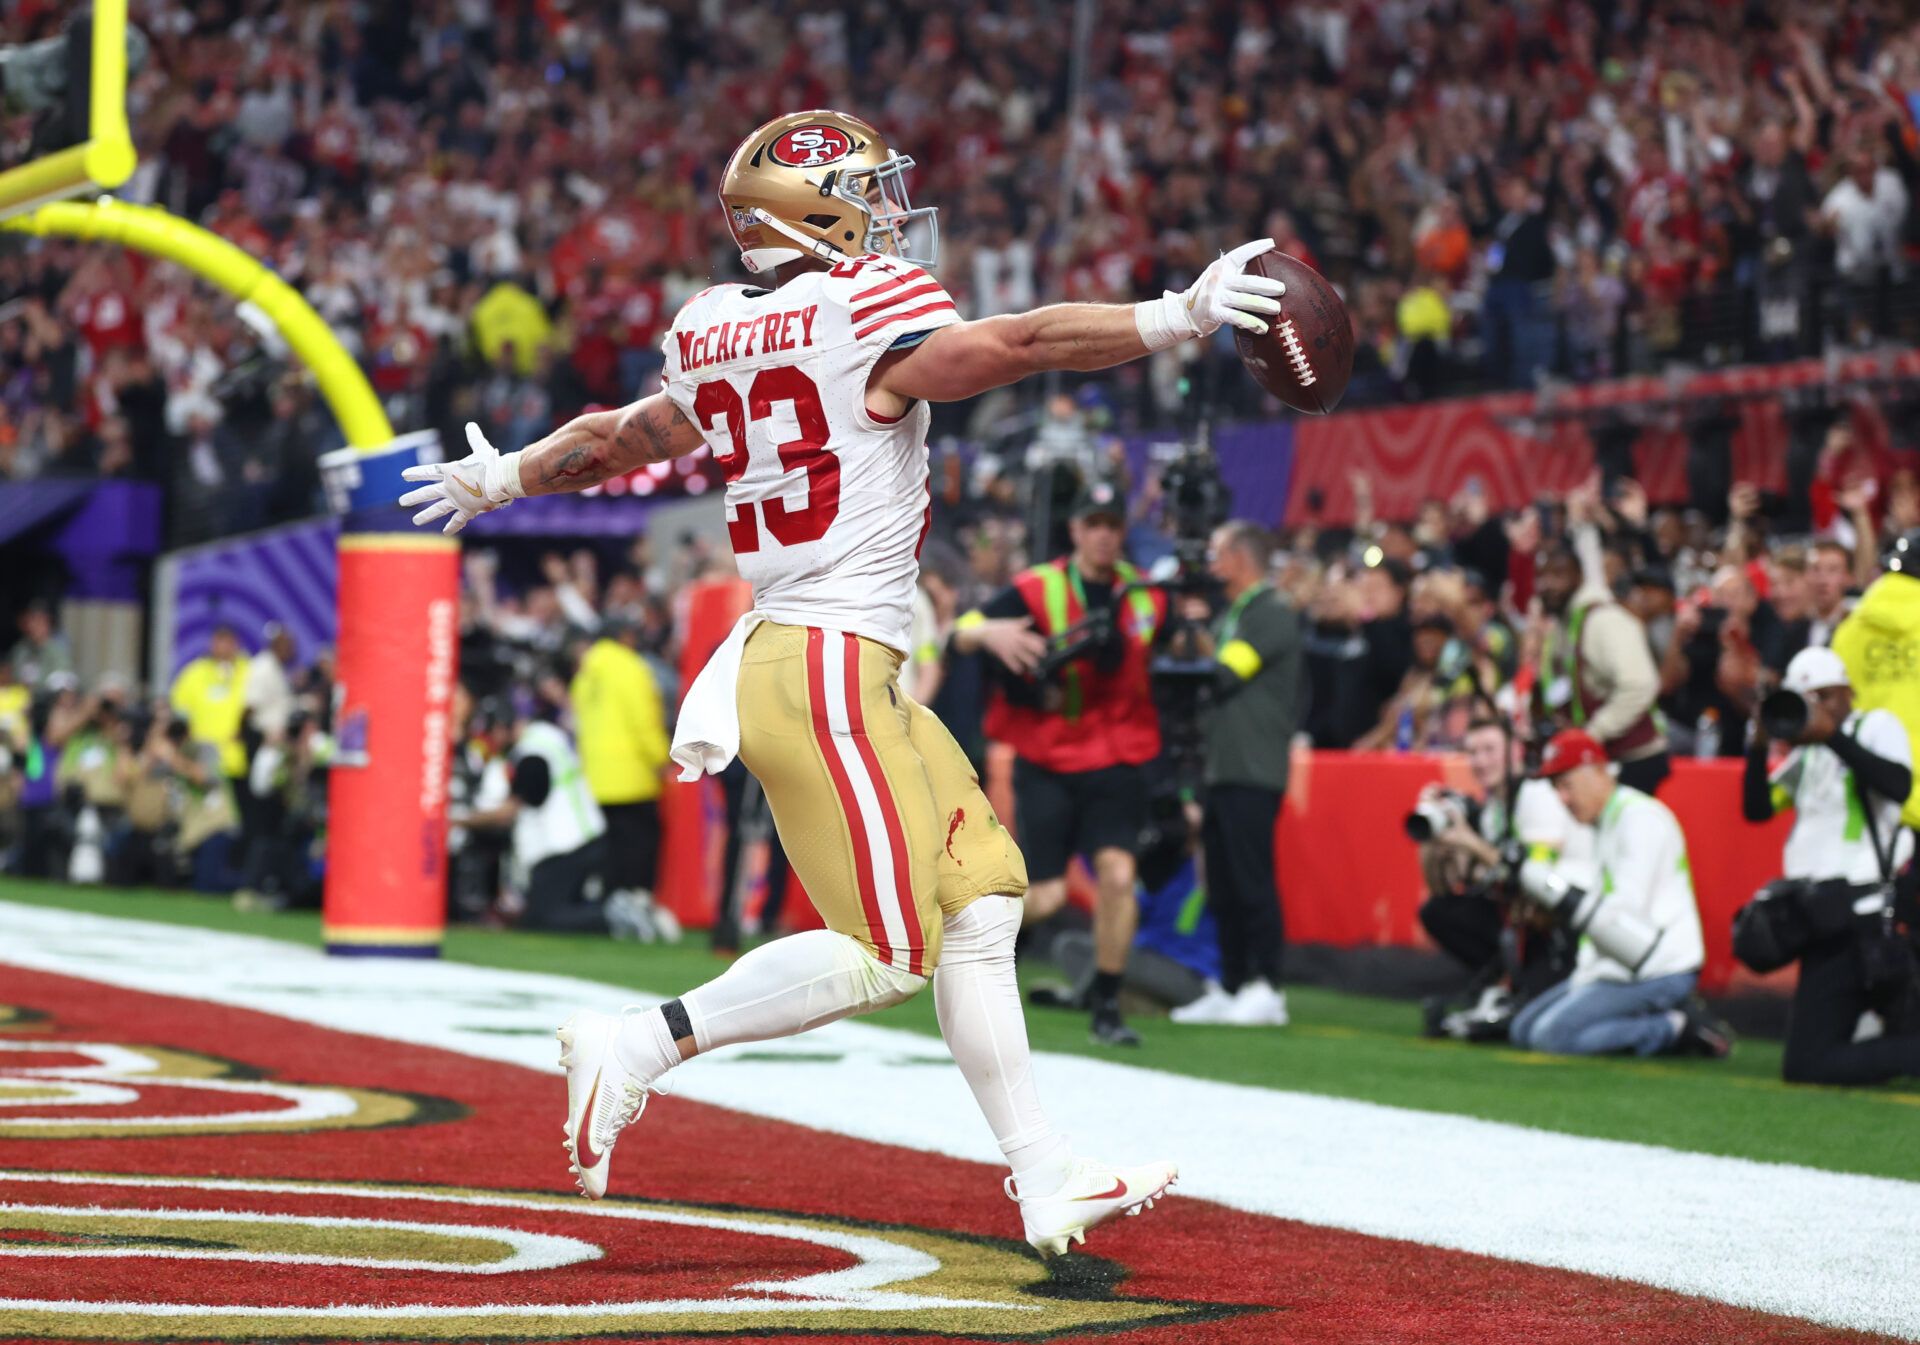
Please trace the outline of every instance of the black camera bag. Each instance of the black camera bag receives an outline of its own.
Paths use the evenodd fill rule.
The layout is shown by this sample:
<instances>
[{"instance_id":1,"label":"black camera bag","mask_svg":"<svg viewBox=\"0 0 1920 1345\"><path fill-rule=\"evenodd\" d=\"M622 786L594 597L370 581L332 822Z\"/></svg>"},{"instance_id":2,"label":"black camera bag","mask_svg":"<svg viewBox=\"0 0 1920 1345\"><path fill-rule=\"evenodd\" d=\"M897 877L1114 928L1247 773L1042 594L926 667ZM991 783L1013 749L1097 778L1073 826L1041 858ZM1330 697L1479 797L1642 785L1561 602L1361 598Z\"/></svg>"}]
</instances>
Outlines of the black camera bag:
<instances>
[{"instance_id":1,"label":"black camera bag","mask_svg":"<svg viewBox=\"0 0 1920 1345\"><path fill-rule=\"evenodd\" d=\"M1816 937L1800 895L1809 885L1797 880L1777 880L1764 887L1734 915L1732 927L1732 952L1741 963L1757 973L1769 973L1795 962Z\"/></svg>"}]
</instances>

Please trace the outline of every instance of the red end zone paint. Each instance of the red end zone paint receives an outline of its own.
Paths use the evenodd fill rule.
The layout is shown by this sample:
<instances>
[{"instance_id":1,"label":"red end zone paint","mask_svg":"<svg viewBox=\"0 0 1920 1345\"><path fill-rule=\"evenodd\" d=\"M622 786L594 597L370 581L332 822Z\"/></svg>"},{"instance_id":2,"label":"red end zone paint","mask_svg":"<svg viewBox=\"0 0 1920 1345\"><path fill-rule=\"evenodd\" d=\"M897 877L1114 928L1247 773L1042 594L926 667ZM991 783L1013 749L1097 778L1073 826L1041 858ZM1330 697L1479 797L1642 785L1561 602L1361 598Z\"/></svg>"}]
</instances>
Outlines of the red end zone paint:
<instances>
[{"instance_id":1,"label":"red end zone paint","mask_svg":"<svg viewBox=\"0 0 1920 1345\"><path fill-rule=\"evenodd\" d=\"M614 1200L606 1208L678 1218L678 1223L619 1222L572 1196L560 1135L565 1090L556 1076L306 1026L255 1013L7 969L0 998L47 1014L0 1039L118 1041L235 1060L273 1081L434 1096L456 1105L424 1108L441 1119L380 1129L104 1140L0 1140L0 1170L338 1183L347 1190L209 1190L0 1180L0 1205L128 1210L167 1205L186 1246L264 1236L243 1226L209 1231L191 1223L201 1211L271 1212L273 1238L305 1237L324 1251L327 1232L300 1219L379 1220L480 1229L508 1229L594 1244L603 1254L586 1262L497 1276L176 1260L116 1254L105 1258L0 1258L0 1299L112 1299L119 1294L219 1302L463 1304L484 1299L589 1304L628 1298L710 1300L751 1282L842 1269L856 1258L796 1235L744 1236L686 1221L748 1217L798 1231L807 1218L837 1235L937 1241L936 1257L959 1247L1006 1257L1018 1223L988 1167L832 1136L674 1099L657 1102L615 1155L614 1193L701 1207L690 1213ZM1099 1230L1063 1270L1085 1292L1117 1277L1116 1298L1174 1300L1191 1312L1161 1325L1100 1332L1117 1345L1252 1345L1269 1342L1582 1342L1612 1338L1661 1343L1873 1339L1631 1285L1237 1213L1178 1197L1150 1213ZM744 1332L757 1341L952 1341L910 1317L885 1333L834 1330L831 1320L795 1311L787 1328ZM28 1228L18 1209L0 1215L0 1247L76 1245L70 1226ZM480 1253L442 1237L380 1253L432 1259ZM344 1333L359 1341L421 1338L367 1324ZM1046 1278L1038 1262L1023 1260L1013 1282ZM0 1330L36 1329L0 1307ZM403 1190L368 1191L356 1183L386 1183ZM593 1338L588 1320L565 1336ZM1221 1304L1256 1310L1218 1316Z\"/></svg>"}]
</instances>

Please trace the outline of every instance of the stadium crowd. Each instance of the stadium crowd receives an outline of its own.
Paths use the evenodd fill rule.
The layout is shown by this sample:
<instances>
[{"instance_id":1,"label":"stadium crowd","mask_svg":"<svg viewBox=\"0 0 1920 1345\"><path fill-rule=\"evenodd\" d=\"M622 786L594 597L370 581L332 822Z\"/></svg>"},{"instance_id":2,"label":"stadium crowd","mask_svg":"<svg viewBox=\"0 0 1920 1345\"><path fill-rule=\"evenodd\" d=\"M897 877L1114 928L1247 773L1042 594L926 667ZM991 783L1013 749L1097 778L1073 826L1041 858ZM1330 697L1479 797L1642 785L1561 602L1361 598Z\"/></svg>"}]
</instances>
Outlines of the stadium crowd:
<instances>
[{"instance_id":1,"label":"stadium crowd","mask_svg":"<svg viewBox=\"0 0 1920 1345\"><path fill-rule=\"evenodd\" d=\"M1920 489L1910 468L1876 479L1841 420L1828 431L1812 510L1740 483L1725 500L1654 508L1634 480L1591 481L1565 498L1497 515L1475 491L1424 503L1412 518L1376 519L1365 479L1353 482L1360 515L1351 526L1279 530L1271 579L1304 617L1309 695L1304 730L1315 746L1435 751L1460 748L1485 692L1502 709L1525 717L1538 684L1549 617L1539 600L1539 566L1559 542L1585 530L1594 538L1581 560L1634 617L1660 678L1656 699L1675 753L1739 756L1755 706L1800 647L1823 642L1875 571L1880 541L1920 526ZM59 872L48 837L72 838L81 794L119 820L134 762L176 783L167 819L181 822L195 753L220 757L225 779L269 795L302 788L297 759L257 766L261 744L309 739L323 769L330 713L330 657L267 632L236 632L172 686L139 690L114 677L83 688L44 604L21 614L19 639L0 666L0 735L9 751L8 852L16 869ZM571 725L569 687L585 649L607 631L628 633L659 692L664 733L689 661L685 592L696 582L732 577L731 558L717 540L691 535L550 551L536 538L469 547L464 581L462 678L474 702L510 702ZM985 752L986 656L949 649L954 622L1001 589L1025 565L1065 550L1059 532L1039 541L1028 502L1034 477L1019 459L945 471L951 491L924 553L925 608L910 688L934 706L976 760ZM1098 413L1056 406L1050 450L1027 457L1044 470L1064 460L1128 486L1123 459L1091 425ZM1126 548L1143 566L1172 559L1172 522L1151 482L1133 492ZM229 860L196 870L188 858L173 875L243 884L255 838L240 837ZM236 836L256 818L241 801L221 814ZM210 686L224 715L199 716ZM275 701L263 725L253 707L257 694ZM321 800L307 797L294 813L311 818Z\"/></svg>"},{"instance_id":2,"label":"stadium crowd","mask_svg":"<svg viewBox=\"0 0 1920 1345\"><path fill-rule=\"evenodd\" d=\"M867 114L920 162L915 197L943 207L944 281L968 313L983 316L1055 297L1123 300L1177 286L1225 242L1270 233L1344 287L1361 339L1350 405L1694 363L1785 358L1839 345L1914 338L1920 28L1895 0L1733 7L1653 1L1508 7L1486 3L1106 4L1091 35L1084 117L1067 124L1069 5L693 3L347 5L165 0L133 6L154 47L130 97L144 166L125 196L158 202L256 253L303 290L368 369L396 424L454 429L471 416L516 443L585 403L626 400L648 384L664 324L686 296L735 267L711 188L739 134L779 110L832 104ZM310 460L334 432L311 392L246 320L165 265L51 240L4 246L0 268L0 475L176 473L181 536L196 537L307 511L316 492ZM1124 425L1171 415L1179 380L1150 372L1122 375L1115 410ZM1262 410L1223 339L1197 359L1227 409ZM56 33L65 7L27 0L0 17L0 41ZM953 422L982 436L1008 407L991 397ZM598 21L621 40L589 41Z\"/></svg>"}]
</instances>

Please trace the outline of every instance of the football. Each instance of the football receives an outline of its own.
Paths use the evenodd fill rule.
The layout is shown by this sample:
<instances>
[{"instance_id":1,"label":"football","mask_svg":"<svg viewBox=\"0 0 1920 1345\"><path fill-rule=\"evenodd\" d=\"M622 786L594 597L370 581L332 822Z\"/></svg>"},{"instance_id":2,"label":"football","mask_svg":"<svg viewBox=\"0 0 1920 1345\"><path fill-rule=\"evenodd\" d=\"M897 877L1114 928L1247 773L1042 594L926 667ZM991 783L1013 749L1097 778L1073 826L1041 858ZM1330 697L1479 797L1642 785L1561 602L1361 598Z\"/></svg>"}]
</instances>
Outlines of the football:
<instances>
[{"instance_id":1,"label":"football","mask_svg":"<svg viewBox=\"0 0 1920 1345\"><path fill-rule=\"evenodd\" d=\"M1348 310L1329 282L1308 264L1276 250L1254 257L1245 269L1285 282L1282 312L1270 320L1269 332L1258 336L1236 328L1234 334L1239 357L1255 381L1289 407L1308 414L1326 414L1336 408L1350 379L1354 354L1352 328Z\"/></svg>"}]
</instances>

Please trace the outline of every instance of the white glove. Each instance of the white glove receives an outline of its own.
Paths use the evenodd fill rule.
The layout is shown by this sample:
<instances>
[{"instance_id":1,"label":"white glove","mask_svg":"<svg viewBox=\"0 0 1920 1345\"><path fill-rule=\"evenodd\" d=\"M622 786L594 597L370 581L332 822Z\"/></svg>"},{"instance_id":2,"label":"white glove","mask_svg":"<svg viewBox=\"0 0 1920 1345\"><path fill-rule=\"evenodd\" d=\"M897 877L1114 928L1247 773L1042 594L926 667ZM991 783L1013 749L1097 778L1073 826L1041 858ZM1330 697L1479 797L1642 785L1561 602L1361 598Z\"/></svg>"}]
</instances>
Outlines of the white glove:
<instances>
[{"instance_id":1,"label":"white glove","mask_svg":"<svg viewBox=\"0 0 1920 1345\"><path fill-rule=\"evenodd\" d=\"M443 530L448 535L459 533L474 516L497 509L526 494L520 480L520 451L500 454L487 440L477 424L468 421L465 433L472 452L459 462L418 465L404 470L403 479L433 483L403 495L398 502L402 507L425 505L411 520L417 527L426 525L451 514Z\"/></svg>"},{"instance_id":2,"label":"white glove","mask_svg":"<svg viewBox=\"0 0 1920 1345\"><path fill-rule=\"evenodd\" d=\"M1258 274L1247 274L1243 269L1248 260L1272 250L1276 243L1270 238L1246 243L1213 261L1185 293L1166 292L1159 300L1143 301L1135 306L1136 326L1148 350L1159 350L1183 340L1210 335L1226 323L1260 336L1269 330L1263 316L1281 312L1280 298L1287 292L1283 282Z\"/></svg>"}]
</instances>

